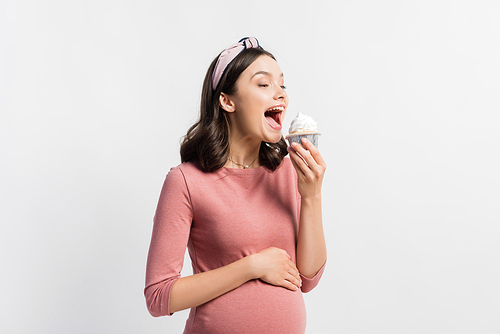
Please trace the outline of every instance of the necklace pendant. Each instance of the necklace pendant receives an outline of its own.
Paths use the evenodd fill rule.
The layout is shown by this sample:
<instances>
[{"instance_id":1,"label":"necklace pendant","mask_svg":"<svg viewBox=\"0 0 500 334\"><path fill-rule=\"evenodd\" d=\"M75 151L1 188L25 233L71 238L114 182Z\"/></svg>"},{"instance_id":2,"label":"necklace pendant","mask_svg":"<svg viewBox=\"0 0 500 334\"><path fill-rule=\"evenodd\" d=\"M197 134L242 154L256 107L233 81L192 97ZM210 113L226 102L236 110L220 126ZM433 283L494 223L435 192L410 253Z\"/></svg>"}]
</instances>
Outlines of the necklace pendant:
<instances>
[{"instance_id":1,"label":"necklace pendant","mask_svg":"<svg viewBox=\"0 0 500 334\"><path fill-rule=\"evenodd\" d=\"M248 165L244 165L244 169L248 169L250 167Z\"/></svg>"}]
</instances>

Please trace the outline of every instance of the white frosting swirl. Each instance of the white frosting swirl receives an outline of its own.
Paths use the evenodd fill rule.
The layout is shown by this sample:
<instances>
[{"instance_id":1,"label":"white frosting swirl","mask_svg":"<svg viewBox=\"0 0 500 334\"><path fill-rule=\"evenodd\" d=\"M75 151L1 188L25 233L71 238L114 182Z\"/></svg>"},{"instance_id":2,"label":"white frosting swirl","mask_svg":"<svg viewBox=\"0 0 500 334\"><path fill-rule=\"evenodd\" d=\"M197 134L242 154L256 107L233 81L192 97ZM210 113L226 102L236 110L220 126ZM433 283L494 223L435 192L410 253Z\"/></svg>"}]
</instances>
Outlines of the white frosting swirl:
<instances>
[{"instance_id":1,"label":"white frosting swirl","mask_svg":"<svg viewBox=\"0 0 500 334\"><path fill-rule=\"evenodd\" d=\"M311 117L303 114L299 111L297 115L292 121L289 130L289 134L300 132L317 132L317 122Z\"/></svg>"}]
</instances>

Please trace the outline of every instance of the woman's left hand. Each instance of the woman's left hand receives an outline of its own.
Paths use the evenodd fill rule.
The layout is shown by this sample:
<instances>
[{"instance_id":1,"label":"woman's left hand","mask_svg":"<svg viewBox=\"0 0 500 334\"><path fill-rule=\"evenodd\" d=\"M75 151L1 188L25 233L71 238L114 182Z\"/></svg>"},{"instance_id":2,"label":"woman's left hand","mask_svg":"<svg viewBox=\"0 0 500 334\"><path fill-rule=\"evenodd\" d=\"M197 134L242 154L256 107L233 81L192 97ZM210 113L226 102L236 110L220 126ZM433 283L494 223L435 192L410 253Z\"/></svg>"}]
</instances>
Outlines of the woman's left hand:
<instances>
[{"instance_id":1,"label":"woman's left hand","mask_svg":"<svg viewBox=\"0 0 500 334\"><path fill-rule=\"evenodd\" d=\"M292 162L298 174L298 188L299 192L303 198L311 198L321 196L321 188L326 167L326 164L318 150L311 142L304 138L302 141L302 146L296 143L292 143L288 150Z\"/></svg>"}]
</instances>

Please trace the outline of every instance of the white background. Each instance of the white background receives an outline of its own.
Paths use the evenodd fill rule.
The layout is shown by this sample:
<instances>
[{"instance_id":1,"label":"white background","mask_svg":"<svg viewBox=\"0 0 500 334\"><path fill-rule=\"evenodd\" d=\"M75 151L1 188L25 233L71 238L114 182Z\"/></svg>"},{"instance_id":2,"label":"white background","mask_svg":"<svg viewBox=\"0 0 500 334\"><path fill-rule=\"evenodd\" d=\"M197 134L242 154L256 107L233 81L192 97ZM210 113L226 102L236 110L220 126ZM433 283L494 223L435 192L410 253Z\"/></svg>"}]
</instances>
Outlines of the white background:
<instances>
[{"instance_id":1,"label":"white background","mask_svg":"<svg viewBox=\"0 0 500 334\"><path fill-rule=\"evenodd\" d=\"M324 184L324 219L329 255L328 265L320 285L305 297L308 311L308 333L483 333L500 333L500 176L500 79L500 6L497 1L367 1L227 1L42 1L0 0L0 238L1 264L0 329L2 333L181 333L188 311L162 318L152 318L147 311L143 295L145 266L154 212L161 186L169 168L179 163L179 140L197 117L202 80L212 59L224 48L251 34L276 56L285 76L291 101L286 126L299 110L317 119L321 133L320 148L329 166Z\"/></svg>"}]
</instances>

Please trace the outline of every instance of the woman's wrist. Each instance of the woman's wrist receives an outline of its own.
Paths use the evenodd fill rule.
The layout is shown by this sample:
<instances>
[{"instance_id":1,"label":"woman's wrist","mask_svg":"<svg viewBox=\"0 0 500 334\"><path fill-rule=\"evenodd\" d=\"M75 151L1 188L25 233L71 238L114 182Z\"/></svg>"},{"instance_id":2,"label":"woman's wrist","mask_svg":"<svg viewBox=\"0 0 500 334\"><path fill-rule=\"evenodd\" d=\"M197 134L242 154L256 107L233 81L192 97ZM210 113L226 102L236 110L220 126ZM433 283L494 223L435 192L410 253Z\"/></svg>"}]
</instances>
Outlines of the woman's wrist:
<instances>
[{"instance_id":1,"label":"woman's wrist","mask_svg":"<svg viewBox=\"0 0 500 334\"><path fill-rule=\"evenodd\" d=\"M248 280L259 279L260 277L257 267L256 262L259 255L258 253L254 253L254 254L249 255L239 260L243 263L243 264L246 275L248 279Z\"/></svg>"},{"instance_id":2,"label":"woman's wrist","mask_svg":"<svg viewBox=\"0 0 500 334\"><path fill-rule=\"evenodd\" d=\"M318 194L302 196L301 197L301 201L302 205L311 205L317 203L321 203L321 197L322 199L321 193Z\"/></svg>"}]
</instances>

